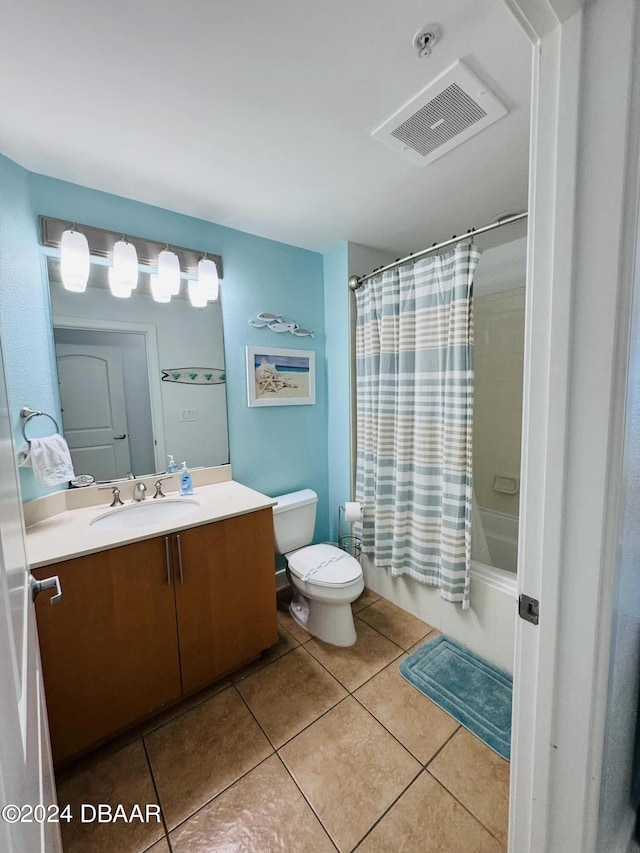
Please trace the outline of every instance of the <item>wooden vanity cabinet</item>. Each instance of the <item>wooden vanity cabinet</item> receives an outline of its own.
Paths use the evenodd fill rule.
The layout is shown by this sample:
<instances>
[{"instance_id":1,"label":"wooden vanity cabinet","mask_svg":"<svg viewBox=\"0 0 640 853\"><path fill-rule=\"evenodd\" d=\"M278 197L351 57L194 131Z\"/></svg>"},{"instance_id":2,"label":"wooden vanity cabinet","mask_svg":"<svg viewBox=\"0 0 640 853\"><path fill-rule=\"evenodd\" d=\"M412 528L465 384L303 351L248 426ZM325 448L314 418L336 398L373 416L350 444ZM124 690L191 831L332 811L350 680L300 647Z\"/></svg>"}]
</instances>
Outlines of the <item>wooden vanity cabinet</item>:
<instances>
[{"instance_id":1,"label":"wooden vanity cabinet","mask_svg":"<svg viewBox=\"0 0 640 853\"><path fill-rule=\"evenodd\" d=\"M37 621L54 762L63 762L130 724L180 697L181 686L174 593L168 584L164 538L156 538L55 564L55 572L60 580L63 596L54 606L45 593L36 599ZM52 575L52 566L32 571L35 577L40 579Z\"/></svg>"},{"instance_id":2,"label":"wooden vanity cabinet","mask_svg":"<svg viewBox=\"0 0 640 853\"><path fill-rule=\"evenodd\" d=\"M61 764L120 731L251 660L277 641L273 528L271 508L55 564L64 596L53 607L44 593L35 600L54 761ZM52 565L32 571L37 579L52 575Z\"/></svg>"},{"instance_id":3,"label":"wooden vanity cabinet","mask_svg":"<svg viewBox=\"0 0 640 853\"><path fill-rule=\"evenodd\" d=\"M275 574L272 509L268 509L187 530L174 535L174 570L183 691L188 694L255 657L277 641Z\"/></svg>"}]
</instances>

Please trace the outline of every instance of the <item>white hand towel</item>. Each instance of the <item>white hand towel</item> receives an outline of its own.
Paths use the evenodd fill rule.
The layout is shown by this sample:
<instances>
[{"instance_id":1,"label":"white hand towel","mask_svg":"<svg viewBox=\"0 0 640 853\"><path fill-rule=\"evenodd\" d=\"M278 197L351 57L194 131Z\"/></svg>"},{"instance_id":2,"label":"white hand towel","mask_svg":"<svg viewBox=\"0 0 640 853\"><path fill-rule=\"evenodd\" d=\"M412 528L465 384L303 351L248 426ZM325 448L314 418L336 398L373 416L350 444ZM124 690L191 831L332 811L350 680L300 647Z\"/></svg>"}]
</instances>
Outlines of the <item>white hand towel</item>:
<instances>
[{"instance_id":1,"label":"white hand towel","mask_svg":"<svg viewBox=\"0 0 640 853\"><path fill-rule=\"evenodd\" d=\"M22 446L17 453L17 462L20 467L32 467L37 480L42 486L49 487L68 482L75 477L73 466L68 445L64 438L58 434L44 438L32 439L29 443Z\"/></svg>"}]
</instances>

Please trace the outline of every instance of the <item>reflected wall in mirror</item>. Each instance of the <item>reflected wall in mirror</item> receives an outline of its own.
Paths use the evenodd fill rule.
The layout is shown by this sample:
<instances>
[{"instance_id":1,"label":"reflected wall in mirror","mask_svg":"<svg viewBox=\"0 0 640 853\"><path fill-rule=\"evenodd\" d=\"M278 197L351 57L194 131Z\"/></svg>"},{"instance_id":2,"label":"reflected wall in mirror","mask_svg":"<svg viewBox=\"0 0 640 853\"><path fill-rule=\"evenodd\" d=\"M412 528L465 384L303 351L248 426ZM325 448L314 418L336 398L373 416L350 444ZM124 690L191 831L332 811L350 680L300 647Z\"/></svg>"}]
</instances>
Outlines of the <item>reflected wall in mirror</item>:
<instances>
[{"instance_id":1,"label":"reflected wall in mirror","mask_svg":"<svg viewBox=\"0 0 640 853\"><path fill-rule=\"evenodd\" d=\"M141 273L139 286L127 300L114 297L108 287L106 266L92 264L88 289L83 293L72 293L62 288L58 259L48 257L47 262L64 434L70 446L76 474L89 473L101 481L126 477L130 471L136 476L166 470L167 453L173 455L178 466L185 459L190 467L222 465L229 462L225 381L210 384L162 382L162 371L191 366L225 372L221 302L210 303L203 309L194 309L186 298L180 298L186 289L183 281L181 295L167 304L156 303L151 296L147 276Z\"/></svg>"}]
</instances>

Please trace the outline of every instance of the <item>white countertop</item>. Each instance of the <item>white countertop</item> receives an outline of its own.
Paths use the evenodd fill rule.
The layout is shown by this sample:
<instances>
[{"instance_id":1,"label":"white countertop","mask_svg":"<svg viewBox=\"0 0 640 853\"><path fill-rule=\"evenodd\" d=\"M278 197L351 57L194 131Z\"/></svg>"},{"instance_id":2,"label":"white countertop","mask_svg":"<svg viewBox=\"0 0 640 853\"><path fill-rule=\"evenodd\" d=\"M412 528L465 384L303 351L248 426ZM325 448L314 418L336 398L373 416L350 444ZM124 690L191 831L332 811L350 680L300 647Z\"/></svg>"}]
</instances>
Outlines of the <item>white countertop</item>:
<instances>
[{"instance_id":1,"label":"white countertop","mask_svg":"<svg viewBox=\"0 0 640 853\"><path fill-rule=\"evenodd\" d=\"M171 522L155 523L143 527L115 530L100 530L89 525L92 520L108 512L111 493L105 504L64 511L26 528L27 559L32 569L93 553L248 513L274 506L277 501L232 480L216 484L196 486L193 495L184 500L198 500L198 506L193 506L193 512ZM181 500L177 496L170 494L172 500Z\"/></svg>"}]
</instances>

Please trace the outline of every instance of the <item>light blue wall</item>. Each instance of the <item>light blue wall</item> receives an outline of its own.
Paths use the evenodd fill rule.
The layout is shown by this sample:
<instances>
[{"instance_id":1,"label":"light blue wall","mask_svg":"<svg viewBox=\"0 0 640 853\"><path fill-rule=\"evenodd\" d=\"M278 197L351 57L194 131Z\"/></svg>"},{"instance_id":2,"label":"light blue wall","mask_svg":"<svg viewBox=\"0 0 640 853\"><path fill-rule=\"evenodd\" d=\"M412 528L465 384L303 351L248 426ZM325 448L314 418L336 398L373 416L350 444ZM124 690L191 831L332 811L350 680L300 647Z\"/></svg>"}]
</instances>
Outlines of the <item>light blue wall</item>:
<instances>
[{"instance_id":1,"label":"light blue wall","mask_svg":"<svg viewBox=\"0 0 640 853\"><path fill-rule=\"evenodd\" d=\"M324 341L323 267L321 255L130 200L27 172L5 160L1 163L13 180L5 202L0 201L0 216L11 218L20 210L19 234L11 237L16 268L29 258L28 271L22 266L11 274L11 292L20 291L26 277L29 283L29 298L6 303L4 275L0 292L0 312L11 314L11 321L2 324L13 405L24 399L39 407L56 408L52 390L55 386L48 299L37 243L36 216L43 214L223 255L224 279L221 284L224 319L225 355L228 384L228 412L233 478L271 496L309 486L319 494L316 539L326 538L328 531L327 420L327 388ZM246 402L245 346L263 344L316 351L316 405L249 409ZM316 338L283 338L265 329L254 329L247 321L263 310L283 314L316 331ZM38 375L25 376L24 364L34 365L33 341L38 341ZM23 485L25 499L37 494ZM0 254L4 254L4 240L0 231Z\"/></svg>"},{"instance_id":2,"label":"light blue wall","mask_svg":"<svg viewBox=\"0 0 640 853\"><path fill-rule=\"evenodd\" d=\"M38 247L37 221L33 214L29 193L29 172L0 154L0 328L6 365L14 442L22 445L20 408L25 405L51 412L58 420L60 416L56 381L51 381L54 347L51 327L48 290L44 285L44 266ZM20 469L22 495L25 500L47 492L36 484L31 469ZM29 425L31 437L46 434L48 427L37 420Z\"/></svg>"}]
</instances>

